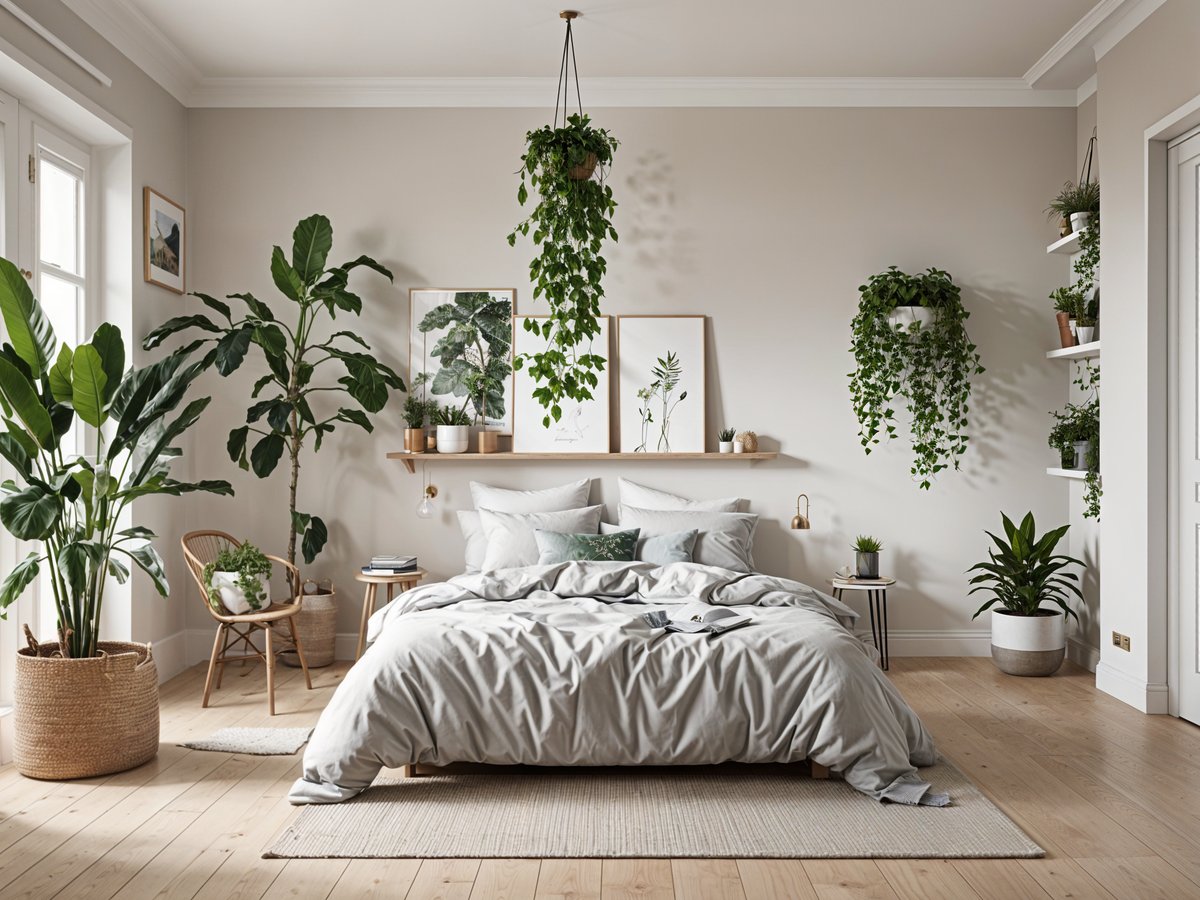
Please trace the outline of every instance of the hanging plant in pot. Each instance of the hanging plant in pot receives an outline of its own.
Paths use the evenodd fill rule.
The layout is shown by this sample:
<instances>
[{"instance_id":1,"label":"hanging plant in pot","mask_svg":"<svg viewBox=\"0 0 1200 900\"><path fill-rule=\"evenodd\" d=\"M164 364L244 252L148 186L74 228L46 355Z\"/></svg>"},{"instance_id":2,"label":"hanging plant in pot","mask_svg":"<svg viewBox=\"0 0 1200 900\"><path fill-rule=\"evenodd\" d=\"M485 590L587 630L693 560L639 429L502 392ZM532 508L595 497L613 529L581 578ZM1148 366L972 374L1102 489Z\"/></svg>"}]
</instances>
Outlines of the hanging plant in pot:
<instances>
[{"instance_id":1,"label":"hanging plant in pot","mask_svg":"<svg viewBox=\"0 0 1200 900\"><path fill-rule=\"evenodd\" d=\"M1037 537L1033 513L1028 513L1018 526L1002 513L1004 539L986 531L996 547L989 550L989 560L975 565L968 572L980 572L969 581L974 586L969 593L991 591L993 596L974 613L973 619L990 609L992 617L991 651L995 665L1006 674L1029 676L1050 676L1058 670L1065 656L1066 640L1066 616L1079 617L1067 602L1073 596L1082 601L1083 596L1078 584L1079 576L1067 569L1074 564L1085 569L1085 563L1067 555L1056 553L1056 547L1070 527L1066 524ZM1051 604L1057 608L1044 608L1042 604Z\"/></svg>"},{"instance_id":2,"label":"hanging plant in pot","mask_svg":"<svg viewBox=\"0 0 1200 900\"><path fill-rule=\"evenodd\" d=\"M151 542L152 530L125 522L135 498L202 491L232 495L227 481L180 482L170 477L170 464L182 454L173 444L199 419L211 398L195 399L178 408L207 363L190 361L191 347L142 368L125 369L126 349L119 329L107 322L97 328L90 342L72 348L58 342L48 318L15 264L0 258L0 306L10 342L0 349L0 408L3 412L0 452L17 479L1 486L0 522L16 539L41 543L8 573L0 587L0 608L8 609L41 574L54 602L59 640L40 644L28 633L30 646L18 652L14 698L15 759L18 770L29 777L55 779L89 777L121 771L144 763L157 754L159 733L157 672L149 645L100 640L101 613L110 577L124 584L133 566L145 573L161 596L169 595L163 560Z\"/></svg>"},{"instance_id":3,"label":"hanging plant in pot","mask_svg":"<svg viewBox=\"0 0 1200 900\"><path fill-rule=\"evenodd\" d=\"M913 450L912 475L923 489L929 488L935 475L950 467L957 469L968 444L968 410L972 376L984 373L976 347L970 340L964 324L969 314L962 305L959 289L947 273L933 268L919 275L909 275L892 266L861 287L859 309L852 323L852 347L857 369L850 375L852 404L859 423L860 442L868 455L883 437L894 438L897 430L894 407L897 396L903 395L909 415ZM916 306L932 313L927 322L898 323L892 318L898 308Z\"/></svg>"},{"instance_id":4,"label":"hanging plant in pot","mask_svg":"<svg viewBox=\"0 0 1200 900\"><path fill-rule=\"evenodd\" d=\"M604 295L602 280L608 266L602 252L605 241L619 239L611 220L617 206L605 177L619 142L606 130L592 127L590 118L583 113L576 76L577 114L565 115L569 71L575 70L571 21L578 14L570 11L561 14L567 21L554 123L527 133L517 197L523 207L531 197L530 189L537 195L533 211L508 236L509 245L515 245L517 235L531 236L540 251L529 265L534 299L545 298L551 310L546 318L525 317L524 329L538 334L549 344L544 351L516 356L513 368L527 367L536 385L532 395L545 410L543 425L548 428L561 418L563 400L590 401L605 363L604 355L591 353L591 343L599 334L600 303ZM559 98L563 100L564 124L558 126Z\"/></svg>"}]
</instances>

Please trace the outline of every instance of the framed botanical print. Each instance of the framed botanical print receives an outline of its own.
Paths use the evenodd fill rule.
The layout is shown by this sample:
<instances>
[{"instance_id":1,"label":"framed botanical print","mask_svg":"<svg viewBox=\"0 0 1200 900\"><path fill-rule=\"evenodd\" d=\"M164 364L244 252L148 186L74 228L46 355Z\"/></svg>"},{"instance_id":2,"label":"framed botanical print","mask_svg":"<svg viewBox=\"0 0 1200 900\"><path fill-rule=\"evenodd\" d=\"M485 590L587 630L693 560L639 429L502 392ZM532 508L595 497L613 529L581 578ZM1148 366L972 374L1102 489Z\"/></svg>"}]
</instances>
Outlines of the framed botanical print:
<instances>
[{"instance_id":1,"label":"framed botanical print","mask_svg":"<svg viewBox=\"0 0 1200 900\"><path fill-rule=\"evenodd\" d=\"M618 393L621 452L669 453L674 452L704 452L706 435L705 396L705 316L619 316L617 322Z\"/></svg>"},{"instance_id":2,"label":"framed botanical print","mask_svg":"<svg viewBox=\"0 0 1200 900\"><path fill-rule=\"evenodd\" d=\"M511 434L512 424L511 393L512 385L512 320L516 304L516 289L458 289L410 288L410 389L423 390L426 397L444 406L453 406L465 410L474 423L501 434Z\"/></svg>"},{"instance_id":3,"label":"framed botanical print","mask_svg":"<svg viewBox=\"0 0 1200 900\"><path fill-rule=\"evenodd\" d=\"M610 316L599 316L598 321L600 332L593 340L590 348L584 347L579 349L603 357L606 361L605 369L596 373L598 384L592 389L593 399L589 401L563 400L561 418L545 426L546 409L532 396L536 385L526 366L513 373L513 451L517 453L607 453L611 451L610 434ZM527 331L524 326L525 319L544 320L544 316L516 316L513 320L513 343L515 356L544 351L549 344L539 333Z\"/></svg>"},{"instance_id":4,"label":"framed botanical print","mask_svg":"<svg viewBox=\"0 0 1200 900\"><path fill-rule=\"evenodd\" d=\"M180 294L184 293L186 288L186 218L184 208L148 186L144 190L144 280Z\"/></svg>"}]
</instances>

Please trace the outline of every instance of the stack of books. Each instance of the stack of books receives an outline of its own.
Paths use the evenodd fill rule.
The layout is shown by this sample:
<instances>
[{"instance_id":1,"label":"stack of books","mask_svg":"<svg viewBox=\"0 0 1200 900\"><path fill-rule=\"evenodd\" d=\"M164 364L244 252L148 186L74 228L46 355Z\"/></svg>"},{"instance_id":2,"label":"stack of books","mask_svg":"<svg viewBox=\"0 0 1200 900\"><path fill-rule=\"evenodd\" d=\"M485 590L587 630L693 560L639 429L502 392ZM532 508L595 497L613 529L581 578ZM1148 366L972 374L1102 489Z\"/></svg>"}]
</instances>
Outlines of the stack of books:
<instances>
[{"instance_id":1,"label":"stack of books","mask_svg":"<svg viewBox=\"0 0 1200 900\"><path fill-rule=\"evenodd\" d=\"M416 571L417 567L417 560L416 556L396 555L378 555L372 557L369 564L362 567L362 573L366 575L378 575L382 576L403 574Z\"/></svg>"}]
</instances>

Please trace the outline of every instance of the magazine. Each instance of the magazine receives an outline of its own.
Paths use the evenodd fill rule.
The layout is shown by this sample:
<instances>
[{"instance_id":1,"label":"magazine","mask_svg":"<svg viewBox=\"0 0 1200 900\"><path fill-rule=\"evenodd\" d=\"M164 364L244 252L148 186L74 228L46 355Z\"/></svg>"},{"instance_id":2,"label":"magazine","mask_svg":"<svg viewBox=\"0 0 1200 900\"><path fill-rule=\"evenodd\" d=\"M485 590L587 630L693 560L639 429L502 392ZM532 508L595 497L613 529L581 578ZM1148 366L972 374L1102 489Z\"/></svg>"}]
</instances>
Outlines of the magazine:
<instances>
[{"instance_id":1,"label":"magazine","mask_svg":"<svg viewBox=\"0 0 1200 900\"><path fill-rule=\"evenodd\" d=\"M669 632L696 633L706 632L718 635L742 626L750 624L753 620L751 616L735 608L711 605L701 602L690 602L670 611L658 610L644 614L642 618L653 628L663 628Z\"/></svg>"}]
</instances>

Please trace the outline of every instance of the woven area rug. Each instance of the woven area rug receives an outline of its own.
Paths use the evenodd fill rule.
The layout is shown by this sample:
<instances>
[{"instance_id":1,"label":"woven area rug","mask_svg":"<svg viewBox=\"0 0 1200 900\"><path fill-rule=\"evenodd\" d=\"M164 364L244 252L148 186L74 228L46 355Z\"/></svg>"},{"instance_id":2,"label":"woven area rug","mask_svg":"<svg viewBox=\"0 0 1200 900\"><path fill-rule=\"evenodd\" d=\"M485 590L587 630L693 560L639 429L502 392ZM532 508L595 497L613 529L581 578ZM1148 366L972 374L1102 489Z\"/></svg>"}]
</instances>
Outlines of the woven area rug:
<instances>
[{"instance_id":1,"label":"woven area rug","mask_svg":"<svg viewBox=\"0 0 1200 900\"><path fill-rule=\"evenodd\" d=\"M358 798L335 805L308 806L263 855L268 858L572 858L686 858L1033 858L1044 852L953 766L946 762L922 772L937 789L951 792L952 806L940 808L880 804L838 780L813 780L801 766L730 766L698 768L560 769L463 775L446 774L394 781L382 779Z\"/></svg>"},{"instance_id":2,"label":"woven area rug","mask_svg":"<svg viewBox=\"0 0 1200 900\"><path fill-rule=\"evenodd\" d=\"M190 749L252 755L292 755L308 741L313 729L309 728L224 728L203 739L178 745Z\"/></svg>"}]
</instances>

